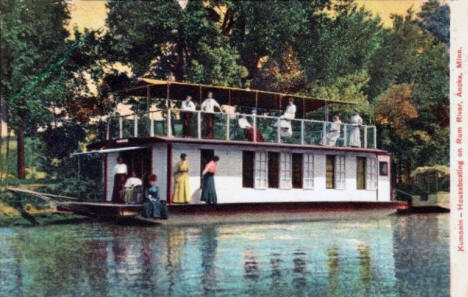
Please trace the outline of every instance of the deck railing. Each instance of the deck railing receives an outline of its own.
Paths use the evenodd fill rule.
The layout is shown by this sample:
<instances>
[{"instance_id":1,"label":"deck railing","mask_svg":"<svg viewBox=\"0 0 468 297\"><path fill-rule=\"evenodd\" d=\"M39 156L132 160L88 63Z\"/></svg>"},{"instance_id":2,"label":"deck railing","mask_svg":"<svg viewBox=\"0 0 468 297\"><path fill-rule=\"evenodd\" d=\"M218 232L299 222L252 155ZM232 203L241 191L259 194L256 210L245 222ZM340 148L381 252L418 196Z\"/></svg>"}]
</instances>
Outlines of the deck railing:
<instances>
[{"instance_id":1,"label":"deck railing","mask_svg":"<svg viewBox=\"0 0 468 297\"><path fill-rule=\"evenodd\" d=\"M331 122L306 119L295 119L289 120L267 115L246 114L208 113L200 111L182 111L178 109L169 109L126 115L114 116L104 123L106 132L102 137L108 140L118 138L166 136L167 137L185 137L199 139L214 139L228 141L241 141L275 143L305 144L312 145L325 145L341 147L355 146L357 142L350 139L357 134L352 129L359 129L360 148L376 148L377 131L375 126L366 125L356 126L344 123L339 125L339 135L335 141L331 130L338 127ZM243 116L252 128L248 129L239 128L239 120ZM212 133L210 134L206 124L211 120L207 117L212 117ZM184 136L184 120L187 124Z\"/></svg>"}]
</instances>

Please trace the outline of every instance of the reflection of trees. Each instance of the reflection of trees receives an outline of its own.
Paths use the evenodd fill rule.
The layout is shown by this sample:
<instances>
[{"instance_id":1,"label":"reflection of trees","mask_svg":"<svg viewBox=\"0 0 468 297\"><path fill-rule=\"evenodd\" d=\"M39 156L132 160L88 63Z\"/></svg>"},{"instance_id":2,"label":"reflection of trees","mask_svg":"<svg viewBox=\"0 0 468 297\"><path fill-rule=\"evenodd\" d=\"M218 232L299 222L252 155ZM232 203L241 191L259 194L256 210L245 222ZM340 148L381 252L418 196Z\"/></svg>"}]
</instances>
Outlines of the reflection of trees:
<instances>
[{"instance_id":1,"label":"reflection of trees","mask_svg":"<svg viewBox=\"0 0 468 297\"><path fill-rule=\"evenodd\" d=\"M330 247L327 251L327 253L328 257L326 262L328 267L328 277L330 292L329 296L340 296L337 294L339 291L339 281L338 277L339 267L339 255L338 248L336 247Z\"/></svg>"},{"instance_id":2,"label":"reflection of trees","mask_svg":"<svg viewBox=\"0 0 468 297\"><path fill-rule=\"evenodd\" d=\"M449 296L449 264L448 215L416 215L400 217L396 220L392 220L393 234L393 248L395 263L395 276L397 279L397 288L400 296L425 297Z\"/></svg>"},{"instance_id":3,"label":"reflection of trees","mask_svg":"<svg viewBox=\"0 0 468 297\"><path fill-rule=\"evenodd\" d=\"M107 278L108 268L107 261L108 257L107 246L107 242L100 240L96 239L92 239L85 242L83 251L86 256L82 257L88 260L88 264L84 266L84 270L87 275L89 282L90 288L92 292L99 292L102 296L106 296L108 294L107 289L108 289Z\"/></svg>"},{"instance_id":4,"label":"reflection of trees","mask_svg":"<svg viewBox=\"0 0 468 297\"><path fill-rule=\"evenodd\" d=\"M85 249L84 242L73 236L72 232L64 232L62 227L53 228L49 226L47 232L35 229L31 229L14 239L12 247L16 250L21 251L22 257L21 267L27 272L28 278L22 278L24 287L24 292L25 296L47 296L68 295L72 296L76 295L77 286L72 284L76 284L77 280L82 278L81 275L82 271L76 267L83 267L89 264L87 259L83 257L82 253ZM83 295L87 292L79 292Z\"/></svg>"},{"instance_id":5,"label":"reflection of trees","mask_svg":"<svg viewBox=\"0 0 468 297\"><path fill-rule=\"evenodd\" d=\"M360 274L358 282L358 287L362 289L362 296L370 296L370 293L372 278L371 264L370 249L368 246L359 246L358 248L360 268Z\"/></svg>"},{"instance_id":6,"label":"reflection of trees","mask_svg":"<svg viewBox=\"0 0 468 297\"><path fill-rule=\"evenodd\" d=\"M140 261L142 266L142 282L149 292L156 292L156 280L154 268L155 265L154 252L151 246L151 243L154 242L158 235L157 233L151 232L141 232L139 235L142 244L141 249Z\"/></svg>"},{"instance_id":7,"label":"reflection of trees","mask_svg":"<svg viewBox=\"0 0 468 297\"><path fill-rule=\"evenodd\" d=\"M203 272L201 281L203 289L205 295L209 293L213 293L217 282L215 265L217 245L217 231L216 226L207 225L202 227L202 230L200 235L201 247L201 263Z\"/></svg>"}]
</instances>

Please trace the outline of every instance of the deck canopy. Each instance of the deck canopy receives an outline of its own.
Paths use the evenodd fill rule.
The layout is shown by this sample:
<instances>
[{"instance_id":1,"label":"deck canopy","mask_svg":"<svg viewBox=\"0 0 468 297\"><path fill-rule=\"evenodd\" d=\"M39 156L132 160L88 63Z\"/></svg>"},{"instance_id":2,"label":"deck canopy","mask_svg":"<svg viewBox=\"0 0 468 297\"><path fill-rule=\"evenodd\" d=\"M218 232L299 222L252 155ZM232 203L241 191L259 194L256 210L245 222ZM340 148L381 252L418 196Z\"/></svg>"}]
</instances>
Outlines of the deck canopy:
<instances>
[{"instance_id":1,"label":"deck canopy","mask_svg":"<svg viewBox=\"0 0 468 297\"><path fill-rule=\"evenodd\" d=\"M151 98L164 98L174 100L183 100L188 96L192 96L194 102L201 104L203 100L207 97L208 92L212 92L215 99L222 105L240 106L260 109L275 110L279 110L283 109L287 106L289 98L293 98L294 102L297 107L297 114L304 114L318 109L328 104L355 104L354 102L342 100L335 100L321 99L305 96L259 90L219 86L161 80L146 78L141 78L136 86L123 91L123 95L134 96L139 96Z\"/></svg>"}]
</instances>

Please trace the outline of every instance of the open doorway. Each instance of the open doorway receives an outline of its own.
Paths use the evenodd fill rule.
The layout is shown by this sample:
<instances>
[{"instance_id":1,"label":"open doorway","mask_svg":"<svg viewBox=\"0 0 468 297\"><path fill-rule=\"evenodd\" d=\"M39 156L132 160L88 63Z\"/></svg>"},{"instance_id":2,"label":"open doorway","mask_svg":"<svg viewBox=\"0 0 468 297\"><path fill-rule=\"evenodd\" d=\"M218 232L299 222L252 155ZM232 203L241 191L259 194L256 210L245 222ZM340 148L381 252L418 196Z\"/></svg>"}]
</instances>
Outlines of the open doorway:
<instances>
[{"instance_id":1,"label":"open doorway","mask_svg":"<svg viewBox=\"0 0 468 297\"><path fill-rule=\"evenodd\" d=\"M134 170L137 177L142 179L144 187L148 187L147 186L148 179L151 174L151 169L152 155L151 148L146 148L144 149L132 150L120 152L120 156L124 159L124 162L127 166L129 176Z\"/></svg>"}]
</instances>

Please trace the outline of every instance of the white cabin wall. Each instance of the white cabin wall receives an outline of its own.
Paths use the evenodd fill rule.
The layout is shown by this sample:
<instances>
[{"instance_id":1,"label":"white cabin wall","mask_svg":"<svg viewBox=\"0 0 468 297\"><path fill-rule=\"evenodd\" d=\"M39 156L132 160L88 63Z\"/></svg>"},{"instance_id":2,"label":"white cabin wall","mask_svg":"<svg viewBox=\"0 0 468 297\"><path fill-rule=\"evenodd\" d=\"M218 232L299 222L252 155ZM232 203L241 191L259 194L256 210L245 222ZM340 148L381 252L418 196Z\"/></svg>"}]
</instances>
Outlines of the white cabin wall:
<instances>
[{"instance_id":1,"label":"white cabin wall","mask_svg":"<svg viewBox=\"0 0 468 297\"><path fill-rule=\"evenodd\" d=\"M388 175L386 176L380 176L379 169L377 173L378 175L378 201L390 201L391 199L391 167L390 156L386 155L379 155L378 158L378 162L387 162L388 164Z\"/></svg>"},{"instance_id":2,"label":"white cabin wall","mask_svg":"<svg viewBox=\"0 0 468 297\"><path fill-rule=\"evenodd\" d=\"M113 153L110 153L106 154L107 161L106 182L107 187L106 188L107 192L105 196L106 197L106 201L111 201L112 199L112 195L114 184L114 168L117 163L117 159L119 155L118 151Z\"/></svg>"},{"instance_id":3,"label":"white cabin wall","mask_svg":"<svg viewBox=\"0 0 468 297\"><path fill-rule=\"evenodd\" d=\"M215 182L218 199L218 203L273 202L308 201L376 201L377 197L377 190L356 190L356 156L371 157L376 157L376 154L366 153L346 153L345 170L345 189L341 190L335 189L326 189L326 181L325 177L326 163L326 154L332 155L343 154L342 152L328 152L320 151L312 152L314 155L314 189L274 189L270 188L264 189L242 188L242 150L254 150L254 148L245 148L234 146L222 146L175 144L173 146L173 167L180 159L180 154L186 152L190 166L189 177L190 187L192 194L192 203L198 202L200 193L199 189L200 185L200 149L214 149L216 155L220 156ZM311 153L311 150L295 150L270 148L263 151L271 151L296 153ZM379 188L386 186L379 184ZM383 196L381 201L385 201Z\"/></svg>"},{"instance_id":4,"label":"white cabin wall","mask_svg":"<svg viewBox=\"0 0 468 297\"><path fill-rule=\"evenodd\" d=\"M165 143L159 143L152 146L152 168L153 174L157 175L157 180L156 184L159 188L161 198L167 198L167 153L168 145Z\"/></svg>"}]
</instances>

